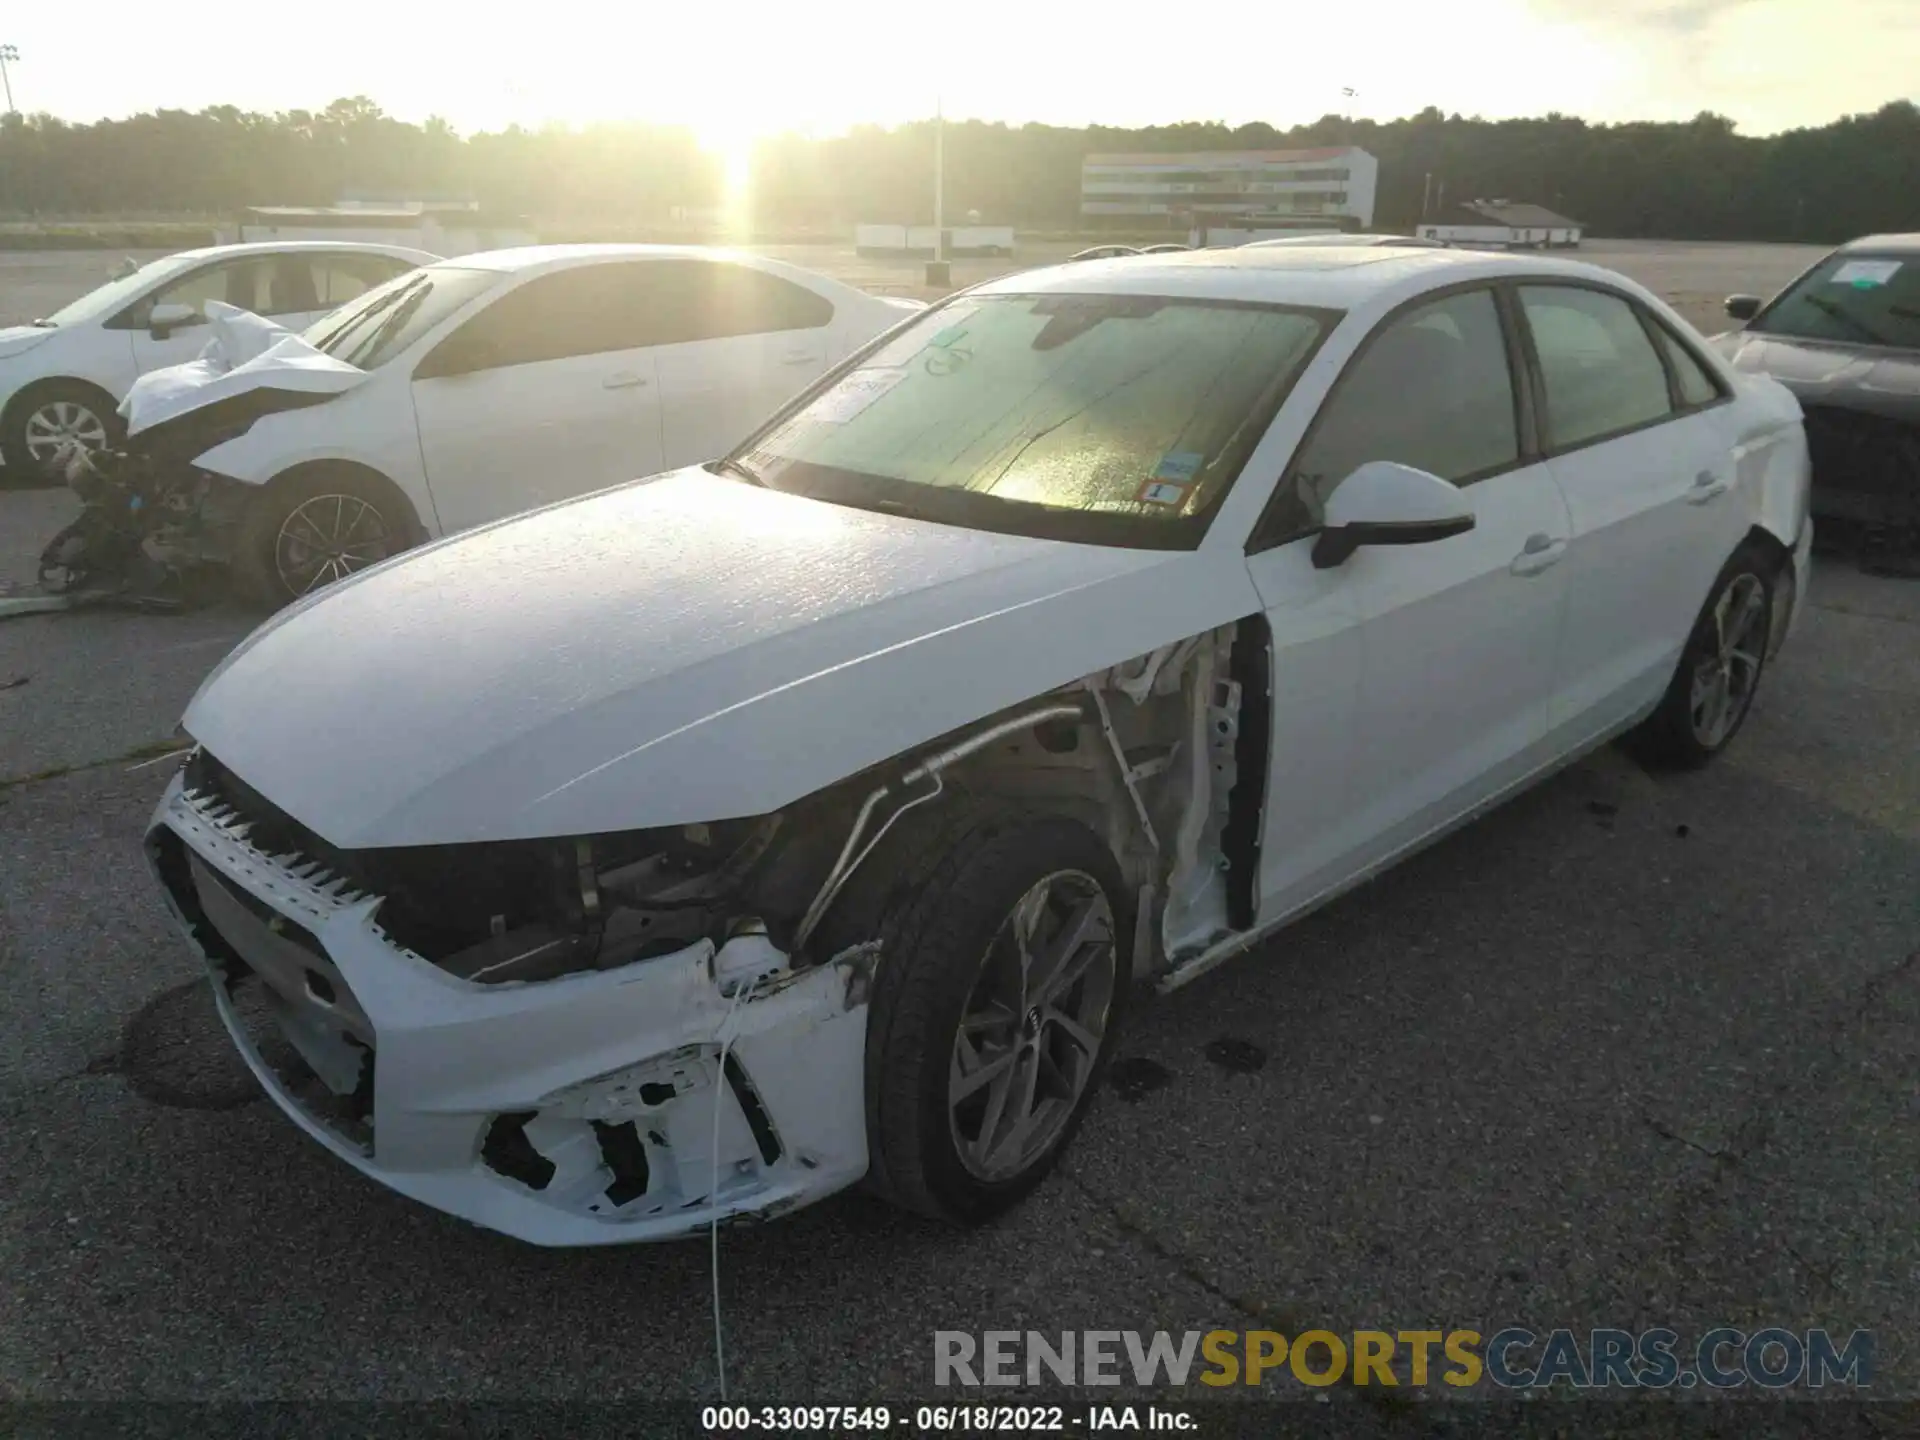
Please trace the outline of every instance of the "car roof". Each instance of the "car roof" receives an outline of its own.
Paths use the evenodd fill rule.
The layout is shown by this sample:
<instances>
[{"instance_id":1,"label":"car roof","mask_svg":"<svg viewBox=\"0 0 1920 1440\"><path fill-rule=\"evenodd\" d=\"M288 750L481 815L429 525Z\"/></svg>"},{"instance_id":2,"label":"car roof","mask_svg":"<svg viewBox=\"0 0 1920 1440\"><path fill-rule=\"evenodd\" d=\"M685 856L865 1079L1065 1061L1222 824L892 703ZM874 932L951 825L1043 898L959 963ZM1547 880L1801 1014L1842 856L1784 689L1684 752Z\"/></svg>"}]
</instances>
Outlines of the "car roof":
<instances>
[{"instance_id":1,"label":"car roof","mask_svg":"<svg viewBox=\"0 0 1920 1440\"><path fill-rule=\"evenodd\" d=\"M527 275L605 262L657 259L725 260L786 278L818 291L833 292L841 296L874 298L866 292L820 272L740 249L698 245L601 243L534 245L471 253L440 262L441 268L464 268Z\"/></svg>"},{"instance_id":2,"label":"car roof","mask_svg":"<svg viewBox=\"0 0 1920 1440\"><path fill-rule=\"evenodd\" d=\"M1387 233L1345 234L1329 232L1269 238L1245 242L1247 246L1267 248L1290 246L1331 246L1346 245L1364 247L1380 246L1414 248L1443 248L1439 242L1420 238Z\"/></svg>"},{"instance_id":3,"label":"car roof","mask_svg":"<svg viewBox=\"0 0 1920 1440\"><path fill-rule=\"evenodd\" d=\"M163 258L169 261L197 262L209 259L236 258L252 254L262 255L295 252L337 252L375 254L418 261L423 256L434 262L442 258L422 249L385 243L338 240L251 242L203 247L176 252Z\"/></svg>"},{"instance_id":4,"label":"car roof","mask_svg":"<svg viewBox=\"0 0 1920 1440\"><path fill-rule=\"evenodd\" d=\"M1088 261L1012 274L976 287L974 294L1012 294L1042 292L1135 294L1349 309L1390 290L1418 291L1478 279L1528 275L1594 280L1631 290L1639 288L1612 271L1575 261L1501 253L1411 247L1331 246L1236 247Z\"/></svg>"},{"instance_id":5,"label":"car roof","mask_svg":"<svg viewBox=\"0 0 1920 1440\"><path fill-rule=\"evenodd\" d=\"M585 243L533 245L478 252L454 258L445 263L471 268L510 271L546 268L550 269L615 260L674 258L720 258L749 261L757 265L777 265L749 252L719 247L667 244Z\"/></svg>"},{"instance_id":6,"label":"car roof","mask_svg":"<svg viewBox=\"0 0 1920 1440\"><path fill-rule=\"evenodd\" d=\"M1845 251L1864 250L1903 253L1920 254L1920 233L1893 233L1864 236L1848 242L1839 248Z\"/></svg>"}]
</instances>

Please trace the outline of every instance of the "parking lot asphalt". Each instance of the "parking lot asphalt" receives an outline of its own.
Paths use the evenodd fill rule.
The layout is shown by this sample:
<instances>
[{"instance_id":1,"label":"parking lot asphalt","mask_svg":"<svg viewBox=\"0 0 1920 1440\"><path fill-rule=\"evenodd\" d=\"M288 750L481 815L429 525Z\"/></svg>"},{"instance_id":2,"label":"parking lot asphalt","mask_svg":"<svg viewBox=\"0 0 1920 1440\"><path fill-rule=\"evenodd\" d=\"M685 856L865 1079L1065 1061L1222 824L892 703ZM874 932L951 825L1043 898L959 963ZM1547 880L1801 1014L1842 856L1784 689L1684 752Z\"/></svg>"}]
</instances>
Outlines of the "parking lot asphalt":
<instances>
[{"instance_id":1,"label":"parking lot asphalt","mask_svg":"<svg viewBox=\"0 0 1920 1440\"><path fill-rule=\"evenodd\" d=\"M934 1330L1584 1328L1822 1327L1875 1332L1877 1396L1920 1392L1920 1228L1913 1223L1920 1125L1920 587L1822 563L1803 622L1729 754L1696 775L1649 775L1609 748L1191 987L1137 1009L1115 1075L1059 1174L994 1228L964 1235L899 1216L855 1195L720 1240L731 1398L772 1403L928 1398ZM174 618L90 613L0 621L0 1313L0 1397L19 1399L711 1399L715 1393L706 1245L543 1252L473 1229L385 1192L308 1141L257 1091L217 1025L204 981L169 925L140 855L139 836L171 763L155 762L198 679L258 618L237 608ZM32 554L66 497L0 493L0 577Z\"/></svg>"}]
</instances>

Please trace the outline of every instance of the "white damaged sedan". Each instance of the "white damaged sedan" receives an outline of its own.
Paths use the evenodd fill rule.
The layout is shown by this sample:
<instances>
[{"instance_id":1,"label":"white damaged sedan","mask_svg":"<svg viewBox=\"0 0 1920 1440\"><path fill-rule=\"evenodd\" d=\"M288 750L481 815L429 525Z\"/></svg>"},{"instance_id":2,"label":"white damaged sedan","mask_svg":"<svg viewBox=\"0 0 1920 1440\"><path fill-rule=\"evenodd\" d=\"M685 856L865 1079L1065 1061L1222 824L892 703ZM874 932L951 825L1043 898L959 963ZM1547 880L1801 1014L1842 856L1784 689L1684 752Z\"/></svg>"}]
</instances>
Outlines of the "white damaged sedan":
<instances>
[{"instance_id":1,"label":"white damaged sedan","mask_svg":"<svg viewBox=\"0 0 1920 1440\"><path fill-rule=\"evenodd\" d=\"M356 575L256 630L207 680L184 719L198 747L157 808L147 846L170 906L210 966L218 1009L263 1086L312 1138L404 1195L532 1242L567 1246L661 1238L807 1204L862 1179L901 1205L960 1223L985 1220L1033 1188L1072 1138L1137 988L1182 983L1596 745L1627 733L1648 757L1699 765L1730 743L1805 596L1808 464L1797 405L1778 384L1728 370L1668 307L1628 280L1575 262L1385 248L1275 247L1105 260L1015 275L963 294L891 333L792 402L726 460L601 492L447 540Z\"/></svg>"}]
</instances>

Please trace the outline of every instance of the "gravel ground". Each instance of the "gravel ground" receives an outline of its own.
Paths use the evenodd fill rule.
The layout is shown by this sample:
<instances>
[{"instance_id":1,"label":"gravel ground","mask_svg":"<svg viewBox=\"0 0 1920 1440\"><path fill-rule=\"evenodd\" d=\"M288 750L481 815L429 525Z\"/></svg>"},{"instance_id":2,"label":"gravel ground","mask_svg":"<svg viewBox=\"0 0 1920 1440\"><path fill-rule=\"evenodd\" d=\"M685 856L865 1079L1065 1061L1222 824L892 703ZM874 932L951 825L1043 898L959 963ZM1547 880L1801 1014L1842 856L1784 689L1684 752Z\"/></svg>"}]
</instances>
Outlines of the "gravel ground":
<instances>
[{"instance_id":1,"label":"gravel ground","mask_svg":"<svg viewBox=\"0 0 1920 1440\"><path fill-rule=\"evenodd\" d=\"M1811 1326L1875 1331L1879 1396L1920 1393L1920 1233L1913 1207L1920 1146L1920 588L1822 565L1804 623L1730 755L1698 775L1653 777L1606 750L1233 964L1136 1013L1116 1075L1060 1174L1027 1205L984 1234L950 1234L850 1197L721 1241L730 1397L756 1404L930 1399L933 1330L1417 1328ZM697 1244L586 1253L540 1252L470 1228L380 1190L310 1143L261 1096L235 1060L141 862L138 839L169 765L149 763L202 674L257 618L235 609L181 617L57 615L0 622L0 1274L0 1399L644 1400L715 1396L707 1248ZM1778 284L1801 260L1766 247L1628 247L1657 289L1698 297ZM0 576L17 573L60 517L60 494L0 493ZM604 1427L632 1433L635 1410L618 1409Z\"/></svg>"}]
</instances>

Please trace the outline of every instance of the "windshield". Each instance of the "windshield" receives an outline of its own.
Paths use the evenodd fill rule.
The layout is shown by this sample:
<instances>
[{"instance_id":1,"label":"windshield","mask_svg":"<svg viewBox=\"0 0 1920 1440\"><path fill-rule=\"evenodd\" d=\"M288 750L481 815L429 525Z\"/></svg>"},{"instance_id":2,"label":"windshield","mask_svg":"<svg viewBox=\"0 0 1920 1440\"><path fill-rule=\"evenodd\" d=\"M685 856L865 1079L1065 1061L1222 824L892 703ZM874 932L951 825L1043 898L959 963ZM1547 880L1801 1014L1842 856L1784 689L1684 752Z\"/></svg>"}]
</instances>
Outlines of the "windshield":
<instances>
[{"instance_id":1,"label":"windshield","mask_svg":"<svg viewBox=\"0 0 1920 1440\"><path fill-rule=\"evenodd\" d=\"M1749 331L1778 335L1920 350L1920 255L1879 254L1848 252L1827 257L1748 326Z\"/></svg>"},{"instance_id":2,"label":"windshield","mask_svg":"<svg viewBox=\"0 0 1920 1440\"><path fill-rule=\"evenodd\" d=\"M318 349L361 368L373 369L394 357L446 317L506 278L502 271L437 265L405 274L367 292L318 320L304 334L304 338Z\"/></svg>"},{"instance_id":3,"label":"windshield","mask_svg":"<svg viewBox=\"0 0 1920 1440\"><path fill-rule=\"evenodd\" d=\"M1125 295L1054 294L963 298L910 324L801 408L759 437L739 457L749 475L772 488L954 524L1108 544L1185 549L1197 544L1209 519L1292 383L1338 314L1322 310Z\"/></svg>"},{"instance_id":4,"label":"windshield","mask_svg":"<svg viewBox=\"0 0 1920 1440\"><path fill-rule=\"evenodd\" d=\"M58 326L117 311L141 296L152 286L183 268L171 258L154 261L82 295L36 323L45 326Z\"/></svg>"}]
</instances>

